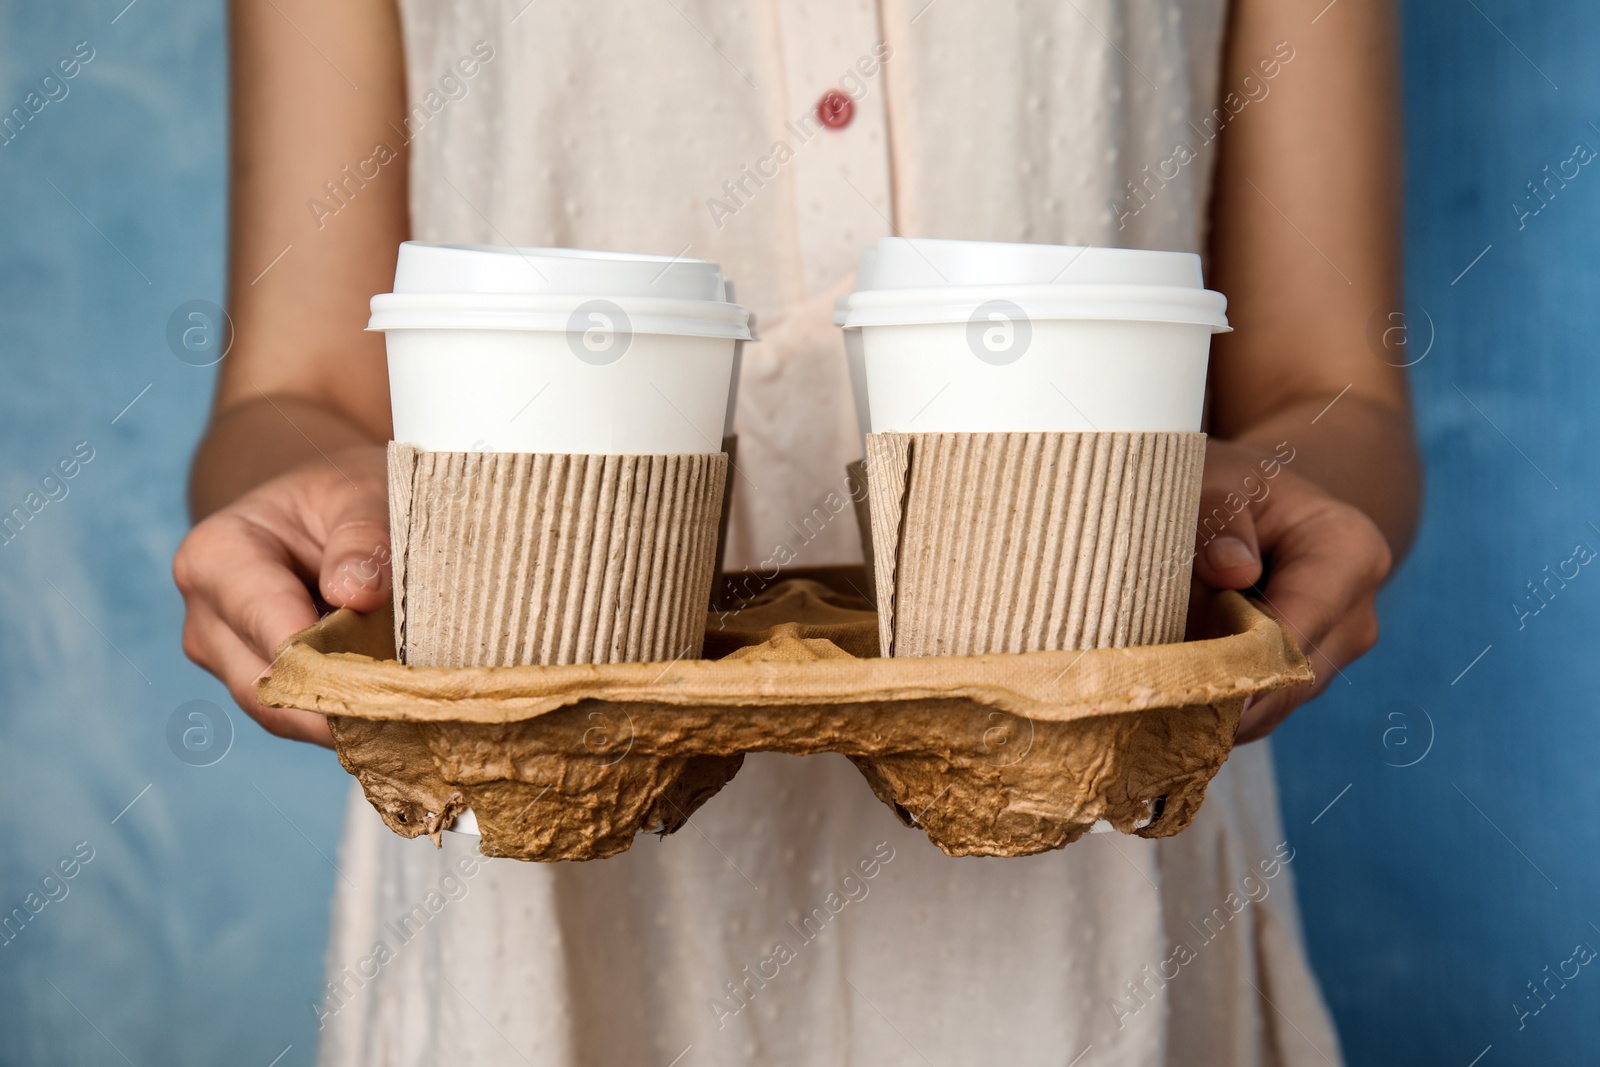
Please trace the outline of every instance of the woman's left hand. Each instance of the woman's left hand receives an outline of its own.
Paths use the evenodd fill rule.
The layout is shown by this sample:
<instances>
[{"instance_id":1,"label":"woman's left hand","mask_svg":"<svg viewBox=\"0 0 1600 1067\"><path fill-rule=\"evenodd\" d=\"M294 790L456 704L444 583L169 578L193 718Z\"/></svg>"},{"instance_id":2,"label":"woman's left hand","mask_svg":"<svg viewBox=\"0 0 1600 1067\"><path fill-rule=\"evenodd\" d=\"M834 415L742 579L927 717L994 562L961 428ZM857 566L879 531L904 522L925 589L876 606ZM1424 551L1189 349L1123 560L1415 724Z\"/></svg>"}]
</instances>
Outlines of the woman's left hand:
<instances>
[{"instance_id":1,"label":"woman's left hand","mask_svg":"<svg viewBox=\"0 0 1600 1067\"><path fill-rule=\"evenodd\" d=\"M1285 623L1317 673L1315 687L1279 690L1247 705L1236 736L1237 744L1265 737L1297 707L1319 695L1343 668L1368 651L1379 637L1374 597L1391 569L1391 549L1377 525L1360 510L1341 501L1292 470L1294 450L1287 442L1273 449L1213 439L1208 442L1195 554L1195 575L1213 588L1243 590L1255 587L1269 609Z\"/></svg>"}]
</instances>

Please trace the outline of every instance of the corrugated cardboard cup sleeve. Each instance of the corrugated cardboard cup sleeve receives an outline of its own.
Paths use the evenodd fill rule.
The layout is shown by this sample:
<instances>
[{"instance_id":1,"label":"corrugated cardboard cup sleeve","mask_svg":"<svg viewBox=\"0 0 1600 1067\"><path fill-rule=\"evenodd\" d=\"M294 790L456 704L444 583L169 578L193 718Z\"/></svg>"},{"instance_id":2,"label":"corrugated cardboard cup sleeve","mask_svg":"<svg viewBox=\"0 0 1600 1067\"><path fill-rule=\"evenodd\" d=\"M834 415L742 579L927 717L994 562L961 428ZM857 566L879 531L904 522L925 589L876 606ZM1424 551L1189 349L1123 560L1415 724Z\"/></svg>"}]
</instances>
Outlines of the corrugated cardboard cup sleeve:
<instances>
[{"instance_id":1,"label":"corrugated cardboard cup sleeve","mask_svg":"<svg viewBox=\"0 0 1600 1067\"><path fill-rule=\"evenodd\" d=\"M713 584L728 457L724 454L643 456L432 452L392 443L388 449L396 645L409 665L451 667L661 661L700 655L704 618Z\"/></svg>"},{"instance_id":2,"label":"corrugated cardboard cup sleeve","mask_svg":"<svg viewBox=\"0 0 1600 1067\"><path fill-rule=\"evenodd\" d=\"M938 656L1114 647L1175 642L1183 637L1205 449L1203 433L929 433L868 435L866 462L881 643L894 656Z\"/></svg>"},{"instance_id":3,"label":"corrugated cardboard cup sleeve","mask_svg":"<svg viewBox=\"0 0 1600 1067\"><path fill-rule=\"evenodd\" d=\"M856 764L877 796L950 855L1021 856L1063 847L1103 818L1121 832L1161 838L1188 826L1229 750L1246 697L1312 681L1310 668L1282 626L1236 593L1195 592L1186 644L951 657L887 658L875 656L878 619L862 599L841 591L865 580L859 568L849 575L822 573L776 582L737 610L706 619L709 660L455 668L408 666L395 661L394 630L388 611L363 617L341 610L287 642L257 690L262 703L326 713L342 761L392 830L404 836L437 835L468 806L477 817L484 854L532 860L591 859L624 851L640 830L673 831L735 774L746 751L842 752Z\"/></svg>"}]
</instances>

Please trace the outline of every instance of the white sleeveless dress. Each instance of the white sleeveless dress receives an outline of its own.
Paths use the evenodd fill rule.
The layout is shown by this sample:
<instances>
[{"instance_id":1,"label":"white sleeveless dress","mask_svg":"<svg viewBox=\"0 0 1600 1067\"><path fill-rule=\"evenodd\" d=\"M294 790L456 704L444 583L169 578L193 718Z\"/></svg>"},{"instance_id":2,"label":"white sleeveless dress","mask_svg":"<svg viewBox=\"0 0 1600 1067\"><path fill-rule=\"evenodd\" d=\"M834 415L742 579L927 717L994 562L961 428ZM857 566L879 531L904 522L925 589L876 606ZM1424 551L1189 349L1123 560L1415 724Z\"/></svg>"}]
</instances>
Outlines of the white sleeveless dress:
<instances>
[{"instance_id":1,"label":"white sleeveless dress","mask_svg":"<svg viewBox=\"0 0 1600 1067\"><path fill-rule=\"evenodd\" d=\"M844 758L758 755L674 837L641 837L626 854L600 862L550 865L476 859L475 839L447 833L444 848L394 837L356 793L341 851L320 1038L323 1065L969 1064L1045 1065L1338 1064L1339 1048L1304 956L1268 750L1262 743L1235 751L1190 829L1161 842L1107 834L1029 859L950 859L896 820ZM1214 151L1205 141L1218 92L1226 0L723 0L402 0L413 116L393 137L410 139L413 234L417 239L619 249L719 260L756 316L761 342L746 349L737 420L741 464L729 565L756 565L780 555L801 566L860 559L853 522L813 532L798 527L860 454L832 300L850 288L859 251L885 234L1200 250ZM850 122L834 130L814 121L816 102L831 87L854 98ZM1179 143L1196 158L1172 165Z\"/></svg>"}]
</instances>

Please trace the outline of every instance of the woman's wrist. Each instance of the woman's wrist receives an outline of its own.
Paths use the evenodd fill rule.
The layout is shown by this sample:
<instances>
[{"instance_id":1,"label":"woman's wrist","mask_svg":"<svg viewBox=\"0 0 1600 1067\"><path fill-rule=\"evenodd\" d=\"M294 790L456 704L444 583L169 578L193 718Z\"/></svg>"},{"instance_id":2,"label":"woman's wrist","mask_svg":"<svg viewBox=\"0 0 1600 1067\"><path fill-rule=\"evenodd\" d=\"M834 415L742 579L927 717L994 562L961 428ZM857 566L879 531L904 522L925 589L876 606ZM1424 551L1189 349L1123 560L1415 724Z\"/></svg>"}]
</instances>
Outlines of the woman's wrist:
<instances>
[{"instance_id":1,"label":"woman's wrist","mask_svg":"<svg viewBox=\"0 0 1600 1067\"><path fill-rule=\"evenodd\" d=\"M348 417L314 401L298 396L259 394L217 412L196 452L189 481L189 505L192 520L199 521L265 482L315 461L330 462L331 455L355 446L383 444Z\"/></svg>"}]
</instances>

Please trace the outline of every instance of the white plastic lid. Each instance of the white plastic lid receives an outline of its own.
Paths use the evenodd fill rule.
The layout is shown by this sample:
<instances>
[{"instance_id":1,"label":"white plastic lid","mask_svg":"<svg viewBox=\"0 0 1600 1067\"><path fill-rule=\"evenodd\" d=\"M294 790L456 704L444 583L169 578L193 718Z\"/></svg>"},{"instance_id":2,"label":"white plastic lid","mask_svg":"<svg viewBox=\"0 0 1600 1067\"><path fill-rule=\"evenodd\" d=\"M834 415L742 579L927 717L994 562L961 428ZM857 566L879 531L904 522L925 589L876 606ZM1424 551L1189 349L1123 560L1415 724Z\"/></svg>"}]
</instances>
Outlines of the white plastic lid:
<instances>
[{"instance_id":1,"label":"white plastic lid","mask_svg":"<svg viewBox=\"0 0 1600 1067\"><path fill-rule=\"evenodd\" d=\"M1213 333L1228 332L1225 297L1214 291L1163 286L1030 286L1006 285L914 290L879 290L854 293L848 300L843 328L970 322L975 318L987 318L985 306L997 302L1015 306L1032 321L1085 320L1173 323L1208 327Z\"/></svg>"},{"instance_id":2,"label":"white plastic lid","mask_svg":"<svg viewBox=\"0 0 1600 1067\"><path fill-rule=\"evenodd\" d=\"M1013 304L1034 320L1081 319L1115 321L1149 321L1208 326L1213 332L1227 332L1226 301L1222 294L1204 288L1199 256L1189 253L1110 248L883 237L878 244L871 270L870 287L862 286L846 300L836 322L847 329L868 326L966 322L984 305L997 300Z\"/></svg>"},{"instance_id":3,"label":"white plastic lid","mask_svg":"<svg viewBox=\"0 0 1600 1067\"><path fill-rule=\"evenodd\" d=\"M555 294L614 297L622 296L723 302L726 294L720 265L710 261L641 254L515 246L437 244L409 241L400 245L393 292L423 294Z\"/></svg>"},{"instance_id":4,"label":"white plastic lid","mask_svg":"<svg viewBox=\"0 0 1600 1067\"><path fill-rule=\"evenodd\" d=\"M883 237L877 247L871 289L914 289L985 285L1151 285L1204 289L1200 257L1193 253L1078 246Z\"/></svg>"},{"instance_id":5,"label":"white plastic lid","mask_svg":"<svg viewBox=\"0 0 1600 1067\"><path fill-rule=\"evenodd\" d=\"M641 254L531 247L404 242L400 246L393 293L373 296L368 330L430 329L566 330L573 314L595 300L613 303L626 313L632 332L750 340L748 311L726 300L727 288L719 265L711 261Z\"/></svg>"}]
</instances>

